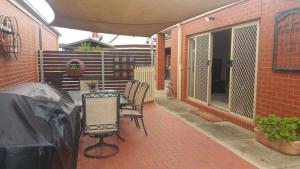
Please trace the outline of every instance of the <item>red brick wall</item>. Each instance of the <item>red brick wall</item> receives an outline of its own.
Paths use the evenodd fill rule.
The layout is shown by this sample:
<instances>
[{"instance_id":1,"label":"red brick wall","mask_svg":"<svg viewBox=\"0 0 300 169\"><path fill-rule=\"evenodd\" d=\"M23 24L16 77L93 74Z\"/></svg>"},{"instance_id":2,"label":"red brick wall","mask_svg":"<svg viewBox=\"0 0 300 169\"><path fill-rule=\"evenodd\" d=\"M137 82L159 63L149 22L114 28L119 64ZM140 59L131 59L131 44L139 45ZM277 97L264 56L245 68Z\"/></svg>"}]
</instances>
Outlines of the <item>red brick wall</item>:
<instances>
[{"instance_id":1,"label":"red brick wall","mask_svg":"<svg viewBox=\"0 0 300 169\"><path fill-rule=\"evenodd\" d=\"M42 34L43 40L42 42L43 46L43 50L57 50L59 49L59 45L57 36L56 36L51 32L44 28L43 30L42 28Z\"/></svg>"},{"instance_id":2,"label":"red brick wall","mask_svg":"<svg viewBox=\"0 0 300 169\"><path fill-rule=\"evenodd\" d=\"M244 2L217 12L210 15L209 16L215 17L215 20L211 22L206 22L204 18L200 18L187 23L182 25L182 82L182 99L187 97L187 67L188 45L188 36L192 35L211 31L238 24L259 19L261 11L261 0L249 0Z\"/></svg>"},{"instance_id":3,"label":"red brick wall","mask_svg":"<svg viewBox=\"0 0 300 169\"><path fill-rule=\"evenodd\" d=\"M36 82L38 79L37 61L38 39L38 30L39 24L19 9L6 0L2 0L0 7L0 15L15 16L18 22L19 26L19 31L22 41L22 48L21 55L18 56L18 60L14 60L8 61L4 60L0 55L0 90L20 83L29 82ZM44 34L46 35L43 40L45 45L47 49L52 50L57 50L58 43L56 35L48 35L47 31L43 30Z\"/></svg>"},{"instance_id":4,"label":"red brick wall","mask_svg":"<svg viewBox=\"0 0 300 169\"><path fill-rule=\"evenodd\" d=\"M276 13L282 11L292 8L300 7L300 2L295 2L283 0L248 0L209 15L215 17L215 20L211 22L206 22L203 17L189 22L182 25L182 85L182 99L186 100L187 94L187 66L188 46L187 42L189 36L201 33L208 32L243 23L254 21L260 21L260 38L258 66L258 76L257 95L256 106L257 114L270 113L275 113L281 115L291 115L300 116L300 73L274 73L272 70L273 44L274 32L274 22ZM178 36L172 36L172 67L176 67L177 63L173 59L177 57L177 54L173 51L177 51L177 40L173 38ZM245 123L238 122L233 117L227 116L228 119L244 127L251 128L250 124L245 122ZM171 81L175 81L176 77L171 76ZM173 32L177 31L176 27L172 31ZM213 113L218 112L211 109ZM197 105L201 107L200 103L195 105ZM223 114L225 118L227 113Z\"/></svg>"},{"instance_id":5,"label":"red brick wall","mask_svg":"<svg viewBox=\"0 0 300 169\"><path fill-rule=\"evenodd\" d=\"M261 27L260 38L260 45L258 79L257 100L257 114L271 113L275 113L281 115L291 115L300 117L300 73L276 73L272 71L272 65L274 33L274 19L277 12L283 11L292 8L300 7L300 2L295 2L280 0L263 0L262 9Z\"/></svg>"},{"instance_id":6,"label":"red brick wall","mask_svg":"<svg viewBox=\"0 0 300 169\"><path fill-rule=\"evenodd\" d=\"M157 34L157 38L156 53L156 64L155 62L156 68L156 89L159 90L164 90L165 71L165 36L162 34Z\"/></svg>"},{"instance_id":7,"label":"red brick wall","mask_svg":"<svg viewBox=\"0 0 300 169\"><path fill-rule=\"evenodd\" d=\"M171 48L172 46L172 41L173 40L169 39L165 41L165 48Z\"/></svg>"}]
</instances>

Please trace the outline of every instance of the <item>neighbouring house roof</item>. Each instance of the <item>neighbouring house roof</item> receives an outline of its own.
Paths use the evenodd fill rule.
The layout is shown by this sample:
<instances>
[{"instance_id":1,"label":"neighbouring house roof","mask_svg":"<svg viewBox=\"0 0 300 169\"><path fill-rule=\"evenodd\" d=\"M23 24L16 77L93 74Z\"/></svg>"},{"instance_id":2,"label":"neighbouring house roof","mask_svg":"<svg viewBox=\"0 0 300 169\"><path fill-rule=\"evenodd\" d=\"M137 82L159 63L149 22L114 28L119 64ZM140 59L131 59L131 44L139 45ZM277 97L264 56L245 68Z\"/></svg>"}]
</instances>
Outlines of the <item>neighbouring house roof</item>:
<instances>
[{"instance_id":1,"label":"neighbouring house roof","mask_svg":"<svg viewBox=\"0 0 300 169\"><path fill-rule=\"evenodd\" d=\"M16 0L16 2L17 2L33 16L39 21L46 27L52 31L54 33L59 36L61 36L60 32L53 27L49 25L49 22L33 7L25 0Z\"/></svg>"},{"instance_id":2,"label":"neighbouring house roof","mask_svg":"<svg viewBox=\"0 0 300 169\"><path fill-rule=\"evenodd\" d=\"M109 44L90 38L86 38L88 39L85 39L78 41L66 44L60 44L60 48L67 49L73 49L78 48L81 44L86 43L92 44L90 45L93 46L99 46L103 48L113 48L113 46Z\"/></svg>"},{"instance_id":3,"label":"neighbouring house roof","mask_svg":"<svg viewBox=\"0 0 300 169\"><path fill-rule=\"evenodd\" d=\"M203 0L117 0L88 0L90 1L82 0L46 0L52 8L56 16L54 20L51 24L55 26L99 32L125 35L142 36L148 37L156 33L177 23L197 15L207 12L225 5L239 1L240 0L209 0L211 1Z\"/></svg>"},{"instance_id":4,"label":"neighbouring house roof","mask_svg":"<svg viewBox=\"0 0 300 169\"><path fill-rule=\"evenodd\" d=\"M150 45L138 44L126 44L122 45L114 45L114 48L117 49L149 49L150 51L151 47ZM156 46L154 45L153 45L153 46L154 51Z\"/></svg>"}]
</instances>

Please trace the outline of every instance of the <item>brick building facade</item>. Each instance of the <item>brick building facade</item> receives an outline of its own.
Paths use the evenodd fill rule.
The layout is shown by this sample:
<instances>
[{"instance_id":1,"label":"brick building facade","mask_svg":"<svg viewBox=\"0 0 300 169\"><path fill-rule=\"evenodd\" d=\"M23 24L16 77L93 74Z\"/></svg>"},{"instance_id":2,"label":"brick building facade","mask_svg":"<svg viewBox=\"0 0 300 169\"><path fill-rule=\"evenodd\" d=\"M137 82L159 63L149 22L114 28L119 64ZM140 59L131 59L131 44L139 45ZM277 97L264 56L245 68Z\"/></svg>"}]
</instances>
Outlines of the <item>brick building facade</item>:
<instances>
[{"instance_id":1,"label":"brick building facade","mask_svg":"<svg viewBox=\"0 0 300 169\"><path fill-rule=\"evenodd\" d=\"M239 125L252 130L254 126L253 119L256 114L267 114L274 113L279 115L300 116L300 73L292 72L273 72L272 65L274 42L274 34L275 16L280 12L300 7L300 2L283 0L245 0L240 2L217 10L191 19L172 27L158 35L159 40L166 33L170 33L172 38L171 44L171 82L174 87L180 94L181 99L202 109L218 115ZM234 27L253 22L258 23L258 40L256 81L254 105L254 114L252 118L244 118L233 113L215 108L208 104L204 104L188 97L188 68L189 46L189 39L196 35L207 33ZM165 46L165 42L158 40L157 44L158 49ZM163 86L163 81L157 80L157 86ZM157 76L162 75L161 69L157 69ZM214 19L209 22L205 19L208 16ZM163 52L157 54L158 60L162 56ZM162 67L163 60L156 66ZM181 64L181 71L178 71L178 64ZM178 36L181 40L179 44ZM178 57L178 51L181 52ZM181 76L177 76L179 72ZM180 49L178 46L181 44ZM182 78L179 80L176 78Z\"/></svg>"},{"instance_id":2,"label":"brick building facade","mask_svg":"<svg viewBox=\"0 0 300 169\"><path fill-rule=\"evenodd\" d=\"M37 55L39 47L39 28L41 27L42 40L42 44L43 50L58 50L59 46L58 41L59 33L55 31L51 28L46 26L42 26L42 21L37 18L25 7L14 0L1 0L0 7L0 15L11 16L15 17L18 22L19 31L22 43L22 47L21 54L19 55L17 60L13 59L8 61L0 56L0 90L20 83L29 82L38 82L38 76Z\"/></svg>"}]
</instances>

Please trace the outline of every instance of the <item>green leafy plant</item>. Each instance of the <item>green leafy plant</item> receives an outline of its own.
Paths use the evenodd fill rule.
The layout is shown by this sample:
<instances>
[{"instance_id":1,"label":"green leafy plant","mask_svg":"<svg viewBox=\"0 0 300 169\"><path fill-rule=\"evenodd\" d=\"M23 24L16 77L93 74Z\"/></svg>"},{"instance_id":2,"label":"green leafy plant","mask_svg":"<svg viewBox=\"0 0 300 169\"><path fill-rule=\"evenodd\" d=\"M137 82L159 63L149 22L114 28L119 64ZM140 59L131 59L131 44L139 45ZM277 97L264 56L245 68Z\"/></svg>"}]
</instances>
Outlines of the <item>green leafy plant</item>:
<instances>
[{"instance_id":1,"label":"green leafy plant","mask_svg":"<svg viewBox=\"0 0 300 169\"><path fill-rule=\"evenodd\" d=\"M74 72L76 72L80 70L80 65L75 63L70 65L70 70Z\"/></svg>"},{"instance_id":2,"label":"green leafy plant","mask_svg":"<svg viewBox=\"0 0 300 169\"><path fill-rule=\"evenodd\" d=\"M274 115L270 115L266 117L262 116L257 116L255 120L257 126L259 130L267 134L269 138L269 139L274 140L284 141L291 142L298 140L299 140L299 131L298 133L300 126L300 119L295 117L281 117Z\"/></svg>"},{"instance_id":3,"label":"green leafy plant","mask_svg":"<svg viewBox=\"0 0 300 169\"><path fill-rule=\"evenodd\" d=\"M79 48L75 49L76 52L96 52L103 51L103 48L100 46L91 47L88 43L82 43Z\"/></svg>"}]
</instances>

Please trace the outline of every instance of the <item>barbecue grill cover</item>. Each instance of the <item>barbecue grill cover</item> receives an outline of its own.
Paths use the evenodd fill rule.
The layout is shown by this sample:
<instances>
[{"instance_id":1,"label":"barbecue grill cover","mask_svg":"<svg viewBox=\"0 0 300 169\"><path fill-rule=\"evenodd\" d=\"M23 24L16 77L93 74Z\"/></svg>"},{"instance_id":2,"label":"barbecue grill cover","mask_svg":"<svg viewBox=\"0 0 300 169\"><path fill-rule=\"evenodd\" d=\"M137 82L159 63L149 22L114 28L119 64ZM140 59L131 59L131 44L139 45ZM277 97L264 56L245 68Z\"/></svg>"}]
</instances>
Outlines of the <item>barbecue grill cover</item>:
<instances>
[{"instance_id":1,"label":"barbecue grill cover","mask_svg":"<svg viewBox=\"0 0 300 169\"><path fill-rule=\"evenodd\" d=\"M79 121L78 110L75 106L67 93L45 84L35 83L25 83L0 92L0 169L67 169L76 168L77 155L78 151L79 133Z\"/></svg>"}]
</instances>

